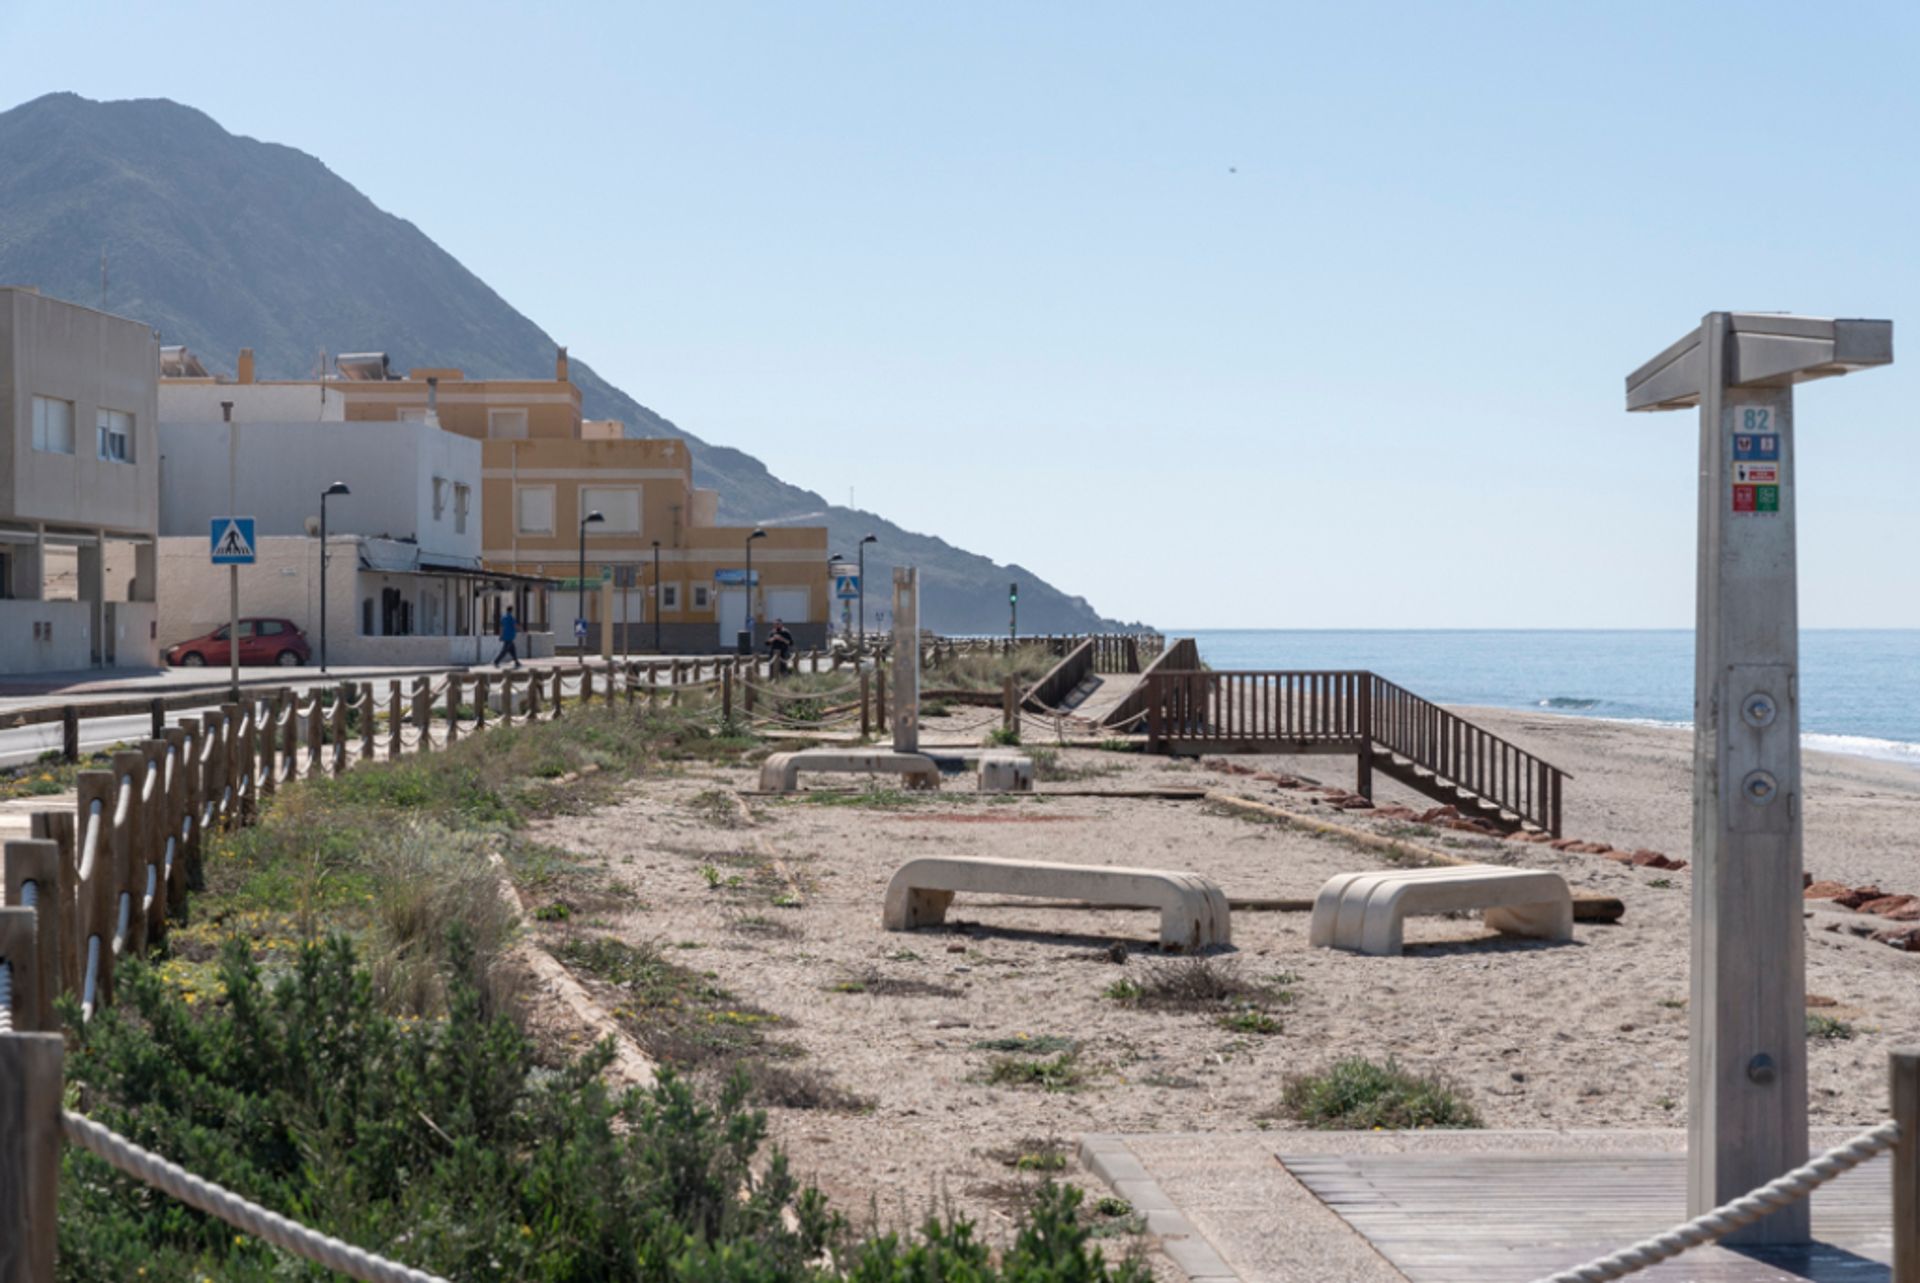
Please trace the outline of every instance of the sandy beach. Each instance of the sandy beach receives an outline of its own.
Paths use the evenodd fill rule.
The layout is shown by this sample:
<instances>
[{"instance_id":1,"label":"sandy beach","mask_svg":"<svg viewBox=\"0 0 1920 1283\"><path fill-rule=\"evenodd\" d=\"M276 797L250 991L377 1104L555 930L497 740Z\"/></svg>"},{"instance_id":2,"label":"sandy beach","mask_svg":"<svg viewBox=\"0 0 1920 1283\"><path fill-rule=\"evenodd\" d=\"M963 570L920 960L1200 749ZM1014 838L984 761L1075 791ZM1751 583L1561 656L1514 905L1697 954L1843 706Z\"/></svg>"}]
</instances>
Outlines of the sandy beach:
<instances>
[{"instance_id":1,"label":"sandy beach","mask_svg":"<svg viewBox=\"0 0 1920 1283\"><path fill-rule=\"evenodd\" d=\"M701 765L636 781L617 806L547 824L541 839L602 859L625 892L607 907L539 929L548 947L593 934L650 943L774 1019L768 1031L864 1108L772 1110L774 1135L839 1205L910 1218L945 1200L1003 1231L1044 1146L1091 1132L1183 1132L1297 1126L1274 1112L1285 1079L1354 1053L1444 1075L1464 1092L1489 1128L1672 1128L1685 1124L1688 873L1623 866L1602 857L1338 812L1295 791L1191 762L1068 748L1033 798L982 798L962 776L933 796L744 798L745 816L715 798L756 787L751 772ZM891 934L880 927L883 888L899 862L920 854L990 855L1191 869L1214 879L1233 897L1310 897L1331 874L1380 866L1379 853L1203 802L1059 794L1161 787L1216 788L1363 829L1390 831L1461 857L1561 871L1577 892L1620 897L1627 911L1618 925L1580 924L1571 946L1499 939L1470 918L1411 921L1405 957L1373 958L1308 948L1305 912L1236 912L1226 966L1267 992L1272 1031L1227 1028L1210 1012L1144 1010L1108 995L1158 966L1152 913L990 906L962 895L942 928ZM1468 715L1570 771L1568 836L1688 857L1689 732L1487 709ZM1886 1048L1920 1037L1920 957L1826 927L1827 912L1809 918L1808 992L1848 1034L1811 1047L1812 1118L1819 1125L1857 1125L1884 1116ZM1813 753L1807 757L1807 864L1817 875L1920 893L1920 774L1898 765ZM1036 1040L1050 1055L1067 1048L1073 1080L1060 1088L988 1081L1003 1050ZM1348 761L1236 758L1236 764L1350 785ZM1433 803L1383 781L1377 800L1425 809ZM610 1009L625 996L600 985Z\"/></svg>"}]
</instances>

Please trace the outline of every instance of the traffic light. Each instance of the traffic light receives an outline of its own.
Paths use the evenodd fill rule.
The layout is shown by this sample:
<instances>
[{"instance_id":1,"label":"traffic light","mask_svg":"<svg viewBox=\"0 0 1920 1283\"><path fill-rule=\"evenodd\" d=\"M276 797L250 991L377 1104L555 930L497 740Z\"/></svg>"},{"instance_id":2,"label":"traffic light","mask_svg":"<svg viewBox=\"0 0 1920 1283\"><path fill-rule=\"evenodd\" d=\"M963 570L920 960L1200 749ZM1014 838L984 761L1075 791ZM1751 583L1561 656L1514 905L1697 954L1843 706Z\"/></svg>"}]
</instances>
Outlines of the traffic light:
<instances>
[{"instance_id":1,"label":"traffic light","mask_svg":"<svg viewBox=\"0 0 1920 1283\"><path fill-rule=\"evenodd\" d=\"M1010 604L1017 604L1018 596L1018 583L1010 583L1009 588L1009 598Z\"/></svg>"}]
</instances>

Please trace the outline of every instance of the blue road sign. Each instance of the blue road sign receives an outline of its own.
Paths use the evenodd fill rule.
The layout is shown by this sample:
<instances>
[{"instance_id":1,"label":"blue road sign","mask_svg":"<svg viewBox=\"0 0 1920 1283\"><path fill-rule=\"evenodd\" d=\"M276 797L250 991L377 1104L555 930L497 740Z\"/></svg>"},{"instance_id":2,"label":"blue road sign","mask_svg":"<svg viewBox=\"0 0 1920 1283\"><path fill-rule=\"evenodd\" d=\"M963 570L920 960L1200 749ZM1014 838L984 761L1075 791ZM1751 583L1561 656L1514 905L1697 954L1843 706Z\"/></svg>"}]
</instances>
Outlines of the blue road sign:
<instances>
[{"instance_id":1,"label":"blue road sign","mask_svg":"<svg viewBox=\"0 0 1920 1283\"><path fill-rule=\"evenodd\" d=\"M211 519L210 540L211 563L215 565L252 565L256 562L255 517L224 516Z\"/></svg>"},{"instance_id":2,"label":"blue road sign","mask_svg":"<svg viewBox=\"0 0 1920 1283\"><path fill-rule=\"evenodd\" d=\"M860 582L859 575L835 575L835 593L837 598L841 600L848 600L857 599L860 594Z\"/></svg>"}]
</instances>

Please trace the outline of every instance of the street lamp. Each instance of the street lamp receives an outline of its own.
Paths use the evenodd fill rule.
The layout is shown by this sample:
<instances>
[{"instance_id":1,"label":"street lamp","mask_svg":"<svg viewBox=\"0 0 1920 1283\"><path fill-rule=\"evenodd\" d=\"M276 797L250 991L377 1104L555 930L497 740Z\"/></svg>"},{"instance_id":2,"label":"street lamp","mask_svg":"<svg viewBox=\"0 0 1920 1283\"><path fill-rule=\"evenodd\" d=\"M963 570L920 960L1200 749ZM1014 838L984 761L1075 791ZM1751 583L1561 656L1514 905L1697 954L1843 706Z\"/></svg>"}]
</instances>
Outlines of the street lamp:
<instances>
[{"instance_id":1,"label":"street lamp","mask_svg":"<svg viewBox=\"0 0 1920 1283\"><path fill-rule=\"evenodd\" d=\"M864 593L865 578L864 571L864 549L867 544L877 542L877 536L870 533L859 540L858 555L859 559L858 602L859 619L858 642L864 648L864 626L865 622Z\"/></svg>"},{"instance_id":2,"label":"street lamp","mask_svg":"<svg viewBox=\"0 0 1920 1283\"><path fill-rule=\"evenodd\" d=\"M584 556L586 528L589 524L605 523L604 514L599 510L593 510L584 516L579 523L579 555L576 587L578 594L577 616L574 630L579 651L580 663L584 666L586 662L586 583L584 571Z\"/></svg>"},{"instance_id":3,"label":"street lamp","mask_svg":"<svg viewBox=\"0 0 1920 1283\"><path fill-rule=\"evenodd\" d=\"M654 570L653 603L653 617L655 637L655 654L662 653L661 610L663 603L661 596L660 555L661 542L655 539L652 543Z\"/></svg>"},{"instance_id":4,"label":"street lamp","mask_svg":"<svg viewBox=\"0 0 1920 1283\"><path fill-rule=\"evenodd\" d=\"M745 540L746 572L746 607L749 641L748 653L752 656L757 650L757 620L754 607L754 585L751 561L753 541L768 537L765 528L756 528Z\"/></svg>"},{"instance_id":5,"label":"street lamp","mask_svg":"<svg viewBox=\"0 0 1920 1283\"><path fill-rule=\"evenodd\" d=\"M321 494L320 533L321 554L320 559L321 572L320 581L320 671L324 674L327 670L327 624L327 568L329 557L327 546L328 526L326 501L330 497L351 495L351 491L345 482L335 481Z\"/></svg>"}]
</instances>

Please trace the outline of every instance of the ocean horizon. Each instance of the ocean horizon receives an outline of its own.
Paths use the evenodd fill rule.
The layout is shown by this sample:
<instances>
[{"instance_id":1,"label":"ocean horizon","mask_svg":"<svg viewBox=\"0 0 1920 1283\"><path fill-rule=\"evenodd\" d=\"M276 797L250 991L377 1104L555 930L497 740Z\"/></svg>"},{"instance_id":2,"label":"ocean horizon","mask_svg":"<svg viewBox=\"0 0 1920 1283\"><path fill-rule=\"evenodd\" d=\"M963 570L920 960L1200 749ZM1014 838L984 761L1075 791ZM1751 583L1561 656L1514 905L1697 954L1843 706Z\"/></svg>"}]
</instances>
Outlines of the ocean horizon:
<instances>
[{"instance_id":1,"label":"ocean horizon","mask_svg":"<svg viewBox=\"0 0 1920 1283\"><path fill-rule=\"evenodd\" d=\"M1168 629L1166 637L1194 636L1204 662L1216 669L1368 669L1438 703L1506 708L1651 725L1690 727L1693 714L1694 632L1686 630L1510 630L1488 629L1313 630ZM1804 747L1902 762L1920 769L1920 629L1804 629L1801 635L1801 723Z\"/></svg>"}]
</instances>

